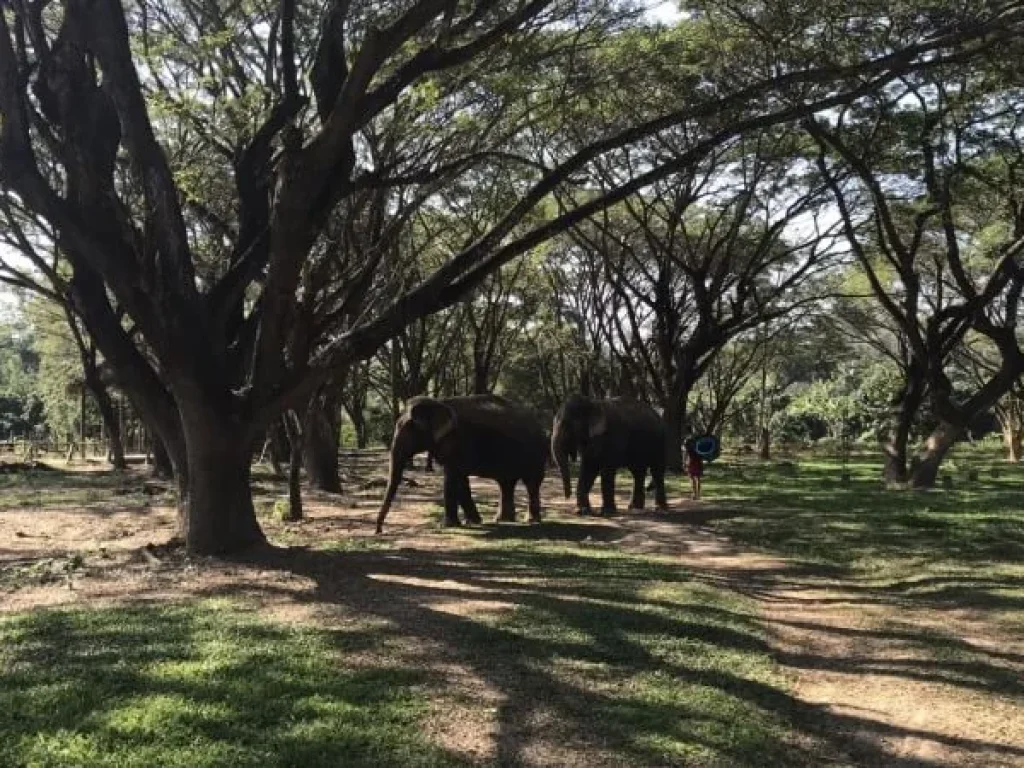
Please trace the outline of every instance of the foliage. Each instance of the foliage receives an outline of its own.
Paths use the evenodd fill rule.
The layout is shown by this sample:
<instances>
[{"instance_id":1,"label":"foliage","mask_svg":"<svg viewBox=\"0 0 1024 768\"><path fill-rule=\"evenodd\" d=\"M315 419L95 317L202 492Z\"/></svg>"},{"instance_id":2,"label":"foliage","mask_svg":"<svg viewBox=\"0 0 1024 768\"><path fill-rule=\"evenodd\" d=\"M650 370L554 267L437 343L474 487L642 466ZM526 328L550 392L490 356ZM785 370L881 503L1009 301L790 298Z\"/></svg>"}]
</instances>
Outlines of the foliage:
<instances>
[{"instance_id":1,"label":"foliage","mask_svg":"<svg viewBox=\"0 0 1024 768\"><path fill-rule=\"evenodd\" d=\"M42 422L43 403L38 394L37 388L40 361L34 345L34 327L22 317L15 315L8 319L0 320L0 439L5 439L11 435L24 436Z\"/></svg>"}]
</instances>

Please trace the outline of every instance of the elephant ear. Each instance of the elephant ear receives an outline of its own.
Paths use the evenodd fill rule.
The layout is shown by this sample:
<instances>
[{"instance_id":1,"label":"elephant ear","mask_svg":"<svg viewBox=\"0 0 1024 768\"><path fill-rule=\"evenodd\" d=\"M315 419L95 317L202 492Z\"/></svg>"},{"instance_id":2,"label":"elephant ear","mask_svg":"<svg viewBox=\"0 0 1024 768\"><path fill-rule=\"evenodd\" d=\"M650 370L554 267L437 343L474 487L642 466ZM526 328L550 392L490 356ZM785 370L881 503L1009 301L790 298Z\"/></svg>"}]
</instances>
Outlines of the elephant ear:
<instances>
[{"instance_id":1,"label":"elephant ear","mask_svg":"<svg viewBox=\"0 0 1024 768\"><path fill-rule=\"evenodd\" d=\"M435 446L455 429L457 421L454 410L448 406L436 400L428 399L417 402L410 410L410 418L421 425L431 433Z\"/></svg>"},{"instance_id":2,"label":"elephant ear","mask_svg":"<svg viewBox=\"0 0 1024 768\"><path fill-rule=\"evenodd\" d=\"M588 434L590 438L602 436L607 430L607 416L604 408L599 405L595 404L590 414L588 421Z\"/></svg>"}]
</instances>

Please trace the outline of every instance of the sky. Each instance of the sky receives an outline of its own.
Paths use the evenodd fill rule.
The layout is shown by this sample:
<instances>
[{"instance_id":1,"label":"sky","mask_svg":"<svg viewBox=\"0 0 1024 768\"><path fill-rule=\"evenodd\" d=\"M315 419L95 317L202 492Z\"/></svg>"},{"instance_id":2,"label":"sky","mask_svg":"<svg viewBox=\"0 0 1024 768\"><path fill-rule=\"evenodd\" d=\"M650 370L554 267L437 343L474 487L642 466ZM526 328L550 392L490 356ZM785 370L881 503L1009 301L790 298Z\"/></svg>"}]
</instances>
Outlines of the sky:
<instances>
[{"instance_id":1,"label":"sky","mask_svg":"<svg viewBox=\"0 0 1024 768\"><path fill-rule=\"evenodd\" d=\"M644 4L647 8L646 16L653 21L656 21L668 24L677 20L680 16L677 3L661 0L648 0Z\"/></svg>"}]
</instances>

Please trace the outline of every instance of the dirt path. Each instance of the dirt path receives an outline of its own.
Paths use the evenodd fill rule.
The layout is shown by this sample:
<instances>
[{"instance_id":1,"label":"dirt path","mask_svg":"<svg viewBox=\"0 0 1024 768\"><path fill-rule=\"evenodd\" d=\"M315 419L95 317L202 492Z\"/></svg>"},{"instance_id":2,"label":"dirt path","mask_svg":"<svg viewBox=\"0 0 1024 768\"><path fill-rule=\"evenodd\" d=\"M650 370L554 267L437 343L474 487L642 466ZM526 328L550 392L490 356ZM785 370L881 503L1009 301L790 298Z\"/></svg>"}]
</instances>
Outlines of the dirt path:
<instances>
[{"instance_id":1,"label":"dirt path","mask_svg":"<svg viewBox=\"0 0 1024 768\"><path fill-rule=\"evenodd\" d=\"M752 599L770 634L775 655L792 680L793 717L807 737L813 764L900 766L1024 766L1024 643L999 628L983 609L969 610L919 594L914 584L879 587L807 569L787 560L741 551L712 530L713 519L735 513L706 504L675 501L669 513L627 513L611 519L570 519L568 505L556 500L549 524L535 530L542 540L560 527L580 540L673 559L710 584L739 592ZM146 552L145 543L162 544L173 532L173 512L165 508L86 510L8 510L3 513L0 538L0 612L54 604L73 605L173 599L186 595L244 595L283 618L324 618L323 574L299 573L253 563L192 562L172 567ZM437 535L429 518L437 493L429 480L406 493L389 520L385 539L373 537L373 519L379 490L369 487L339 506L312 495L307 504L308 520L299 525L269 525L272 538L281 545L340 541L372 558L377 547L442 556L471 544L471 537ZM451 581L449 603L432 605L431 610L466 612L510 609L492 595L458 595L458 579ZM483 726L479 732L456 729L442 736L461 750L487 755L492 739ZM468 681L466 701L489 701L495 693ZM357 620L335 611L326 617L333 622ZM492 501L493 492L484 483L478 488L484 501ZM462 672L454 667L447 679L458 681ZM560 496L551 486L547 499Z\"/></svg>"}]
</instances>

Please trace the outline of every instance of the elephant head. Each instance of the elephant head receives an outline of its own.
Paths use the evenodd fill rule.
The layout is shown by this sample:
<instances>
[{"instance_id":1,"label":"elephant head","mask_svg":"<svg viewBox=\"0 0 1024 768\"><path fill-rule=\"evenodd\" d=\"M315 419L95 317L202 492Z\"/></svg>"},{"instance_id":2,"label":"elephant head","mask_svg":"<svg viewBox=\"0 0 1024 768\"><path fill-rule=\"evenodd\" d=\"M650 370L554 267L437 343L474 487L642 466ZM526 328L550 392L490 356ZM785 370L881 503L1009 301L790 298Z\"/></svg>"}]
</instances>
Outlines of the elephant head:
<instances>
[{"instance_id":1,"label":"elephant head","mask_svg":"<svg viewBox=\"0 0 1024 768\"><path fill-rule=\"evenodd\" d=\"M568 461L578 453L584 453L591 442L602 437L607 429L607 415L602 404L582 395L573 395L563 405L554 419L551 442L553 458L560 471L565 498L571 497L571 475Z\"/></svg>"},{"instance_id":2,"label":"elephant head","mask_svg":"<svg viewBox=\"0 0 1024 768\"><path fill-rule=\"evenodd\" d=\"M441 463L446 463L454 450L457 424L456 414L450 406L433 398L419 397L411 400L407 408L397 421L390 450L389 478L384 499L377 518L376 531L380 534L385 519L396 494L404 469L415 454L427 451Z\"/></svg>"}]
</instances>

